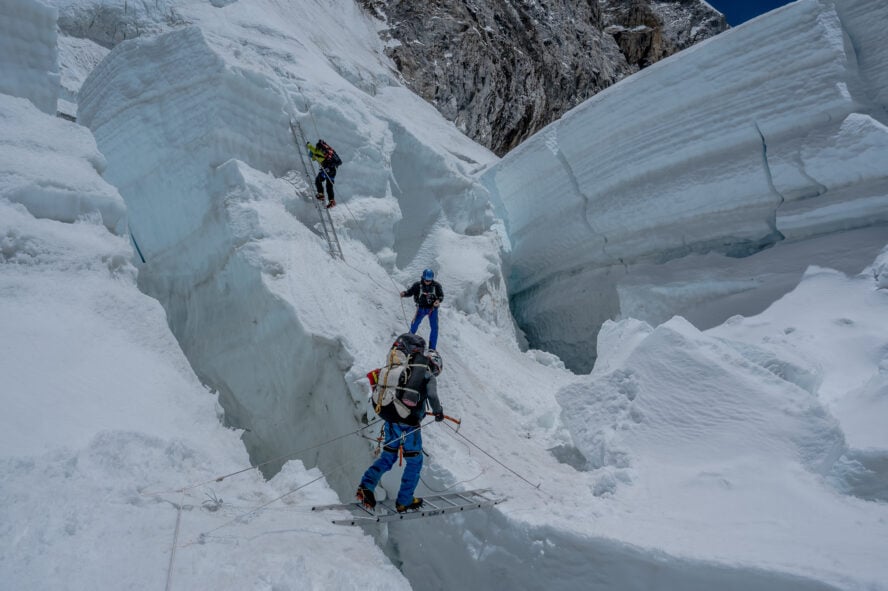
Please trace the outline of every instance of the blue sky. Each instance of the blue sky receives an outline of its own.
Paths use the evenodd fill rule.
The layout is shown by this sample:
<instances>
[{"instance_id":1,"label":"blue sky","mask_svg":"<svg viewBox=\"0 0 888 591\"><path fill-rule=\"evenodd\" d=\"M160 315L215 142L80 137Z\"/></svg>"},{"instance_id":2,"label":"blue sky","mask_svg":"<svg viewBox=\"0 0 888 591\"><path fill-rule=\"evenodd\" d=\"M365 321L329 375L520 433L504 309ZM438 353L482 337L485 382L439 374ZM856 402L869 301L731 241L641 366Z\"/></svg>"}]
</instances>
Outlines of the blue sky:
<instances>
[{"instance_id":1,"label":"blue sky","mask_svg":"<svg viewBox=\"0 0 888 591\"><path fill-rule=\"evenodd\" d=\"M728 23L732 26L736 26L752 18L781 6L789 4L791 0L707 0L707 2L726 16Z\"/></svg>"}]
</instances>

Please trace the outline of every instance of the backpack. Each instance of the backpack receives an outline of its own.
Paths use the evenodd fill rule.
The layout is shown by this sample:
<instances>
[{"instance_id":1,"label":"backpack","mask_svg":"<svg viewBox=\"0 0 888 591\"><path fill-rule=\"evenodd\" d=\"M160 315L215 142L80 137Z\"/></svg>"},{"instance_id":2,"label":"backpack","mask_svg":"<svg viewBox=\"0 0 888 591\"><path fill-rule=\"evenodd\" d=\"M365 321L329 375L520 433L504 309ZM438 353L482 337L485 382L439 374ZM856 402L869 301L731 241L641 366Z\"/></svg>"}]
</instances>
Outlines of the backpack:
<instances>
[{"instance_id":1,"label":"backpack","mask_svg":"<svg viewBox=\"0 0 888 591\"><path fill-rule=\"evenodd\" d=\"M325 157L325 161L329 160L333 165L338 167L342 164L342 160L331 146L322 140L319 139L317 145L318 148L324 152Z\"/></svg>"},{"instance_id":2,"label":"backpack","mask_svg":"<svg viewBox=\"0 0 888 591\"><path fill-rule=\"evenodd\" d=\"M424 355L425 343L424 338L407 333L397 338L391 349L385 366L367 374L371 381L371 385L375 384L371 396L376 414L385 420L391 422L400 422L410 417L423 401L422 390L426 381L426 371L430 371L428 360Z\"/></svg>"}]
</instances>

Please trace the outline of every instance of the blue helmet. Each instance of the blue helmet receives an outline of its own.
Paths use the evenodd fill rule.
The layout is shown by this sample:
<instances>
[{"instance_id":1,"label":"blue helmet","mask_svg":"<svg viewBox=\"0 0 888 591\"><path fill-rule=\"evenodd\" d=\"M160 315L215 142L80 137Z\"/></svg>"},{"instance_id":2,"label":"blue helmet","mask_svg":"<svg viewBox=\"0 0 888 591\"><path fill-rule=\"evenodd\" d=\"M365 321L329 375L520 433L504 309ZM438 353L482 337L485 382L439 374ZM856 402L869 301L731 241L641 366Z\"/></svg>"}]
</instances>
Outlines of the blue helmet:
<instances>
[{"instance_id":1,"label":"blue helmet","mask_svg":"<svg viewBox=\"0 0 888 591\"><path fill-rule=\"evenodd\" d=\"M434 274L433 270L427 268L423 271L422 275L422 279L425 280L433 280L435 275Z\"/></svg>"}]
</instances>

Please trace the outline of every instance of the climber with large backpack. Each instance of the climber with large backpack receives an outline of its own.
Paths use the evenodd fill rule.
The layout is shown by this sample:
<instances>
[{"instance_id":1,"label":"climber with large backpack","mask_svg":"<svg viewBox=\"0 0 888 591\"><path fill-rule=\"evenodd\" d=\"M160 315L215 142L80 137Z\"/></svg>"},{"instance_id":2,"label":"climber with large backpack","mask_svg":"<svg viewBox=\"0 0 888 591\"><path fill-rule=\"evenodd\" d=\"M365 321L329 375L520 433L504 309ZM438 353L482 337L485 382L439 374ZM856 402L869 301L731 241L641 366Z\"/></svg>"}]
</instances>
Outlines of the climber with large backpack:
<instances>
[{"instance_id":1,"label":"climber with large backpack","mask_svg":"<svg viewBox=\"0 0 888 591\"><path fill-rule=\"evenodd\" d=\"M445 416L437 394L436 378L442 367L441 357L434 350L426 354L424 338L408 332L399 336L393 344L384 367L371 371L368 375L373 389L371 397L375 412L384 420L382 439L383 445L381 454L364 473L355 496L367 508L374 509L376 502L374 491L382 476L391 469L401 454L406 462L395 506L398 512L413 511L423 506L423 499L412 496L419 482L423 462L421 423L426 414L426 405L430 407L436 422L444 421Z\"/></svg>"},{"instance_id":2,"label":"climber with large backpack","mask_svg":"<svg viewBox=\"0 0 888 591\"><path fill-rule=\"evenodd\" d=\"M317 161L320 165L320 170L315 179L315 185L317 192L317 199L323 202L325 198L324 191L324 181L326 181L326 186L327 196L329 200L326 206L329 209L336 205L334 193L334 186L337 169L342 163L341 159L333 148L323 140L318 139L316 146L307 141L307 145L311 159Z\"/></svg>"}]
</instances>

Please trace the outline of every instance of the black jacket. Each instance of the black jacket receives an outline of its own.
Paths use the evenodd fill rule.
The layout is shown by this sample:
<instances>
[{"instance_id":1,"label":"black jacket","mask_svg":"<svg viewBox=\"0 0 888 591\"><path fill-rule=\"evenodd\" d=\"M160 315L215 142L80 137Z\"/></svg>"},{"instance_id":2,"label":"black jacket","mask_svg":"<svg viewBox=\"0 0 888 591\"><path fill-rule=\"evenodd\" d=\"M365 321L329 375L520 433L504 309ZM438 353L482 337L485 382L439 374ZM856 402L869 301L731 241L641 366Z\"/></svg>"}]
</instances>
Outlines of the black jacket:
<instances>
[{"instance_id":1,"label":"black jacket","mask_svg":"<svg viewBox=\"0 0 888 591\"><path fill-rule=\"evenodd\" d=\"M434 303L443 301L444 293L441 284L433 280L427 285L421 281L415 282L409 289L405 291L403 297L412 296L417 306L421 308L430 308L434 307Z\"/></svg>"},{"instance_id":2,"label":"black jacket","mask_svg":"<svg viewBox=\"0 0 888 591\"><path fill-rule=\"evenodd\" d=\"M411 415L400 421L413 425L419 425L425 417L427 404L433 413L444 413L438 397L436 379L428 367L428 359L422 354L415 354L410 361L414 370L407 382L406 387L416 387L420 394L420 402L413 410ZM427 368L415 367L420 364L425 364Z\"/></svg>"}]
</instances>

